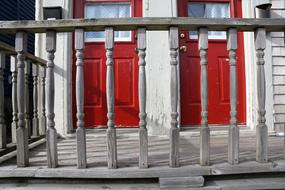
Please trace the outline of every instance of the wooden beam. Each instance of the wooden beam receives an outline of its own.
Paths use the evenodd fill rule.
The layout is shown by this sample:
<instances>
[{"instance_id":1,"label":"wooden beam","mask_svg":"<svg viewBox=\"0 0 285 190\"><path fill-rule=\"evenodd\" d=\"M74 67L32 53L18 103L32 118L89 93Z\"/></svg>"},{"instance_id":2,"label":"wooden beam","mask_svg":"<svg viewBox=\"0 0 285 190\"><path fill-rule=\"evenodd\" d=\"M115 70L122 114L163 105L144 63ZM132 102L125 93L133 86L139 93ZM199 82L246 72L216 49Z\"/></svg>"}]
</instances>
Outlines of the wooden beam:
<instances>
[{"instance_id":1,"label":"wooden beam","mask_svg":"<svg viewBox=\"0 0 285 190\"><path fill-rule=\"evenodd\" d=\"M56 20L27 21L0 21L0 33L15 33L20 30L28 32L37 33L44 33L49 30L53 30L57 32L73 32L77 28L81 28L87 31L104 31L106 27L112 27L116 30L128 31L129 30L136 30L137 28L144 27L148 30L168 30L170 26L175 26L182 30L197 30L201 27L207 27L211 31L226 31L230 28L235 27L239 31L253 31L257 28L261 27L265 28L268 32L279 31L284 31L285 25L284 18L274 19L260 19L230 18L186 18L182 17L174 18L169 18L149 17L147 18L119 18L85 19Z\"/></svg>"}]
</instances>

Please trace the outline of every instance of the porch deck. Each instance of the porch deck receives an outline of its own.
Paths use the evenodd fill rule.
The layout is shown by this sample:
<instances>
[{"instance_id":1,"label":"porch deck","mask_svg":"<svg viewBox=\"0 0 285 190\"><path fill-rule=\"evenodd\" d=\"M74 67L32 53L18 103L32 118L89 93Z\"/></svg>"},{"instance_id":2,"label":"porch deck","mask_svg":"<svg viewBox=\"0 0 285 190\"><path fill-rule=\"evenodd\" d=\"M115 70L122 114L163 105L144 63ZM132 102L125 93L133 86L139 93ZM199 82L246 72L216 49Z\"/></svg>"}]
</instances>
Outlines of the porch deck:
<instances>
[{"instance_id":1,"label":"porch deck","mask_svg":"<svg viewBox=\"0 0 285 190\"><path fill-rule=\"evenodd\" d=\"M43 144L30 151L30 166L25 168L17 168L15 158L2 163L0 167L0 178L14 177L51 178L148 178L185 177L200 176L238 174L266 172L285 172L285 164L283 152L284 146L284 138L281 137L269 136L268 140L269 144L269 163L261 163L255 162L256 150L254 133L247 131L242 131L240 141L240 164L236 165L231 165L227 163L227 143L228 145L227 135L217 135L211 136L210 166L199 166L199 136L193 135L193 132L185 131L181 132L180 143L180 168L169 168L169 138L166 136L149 136L149 169L138 169L139 147L138 132L135 130L130 131L122 130L118 130L117 138L118 152L118 169L107 169L107 154L106 135L104 130L89 130L87 133L87 169L77 169L76 146L76 138L72 136L69 138L59 140L58 145L58 156L59 166L54 169L47 168L46 151L46 146Z\"/></svg>"}]
</instances>

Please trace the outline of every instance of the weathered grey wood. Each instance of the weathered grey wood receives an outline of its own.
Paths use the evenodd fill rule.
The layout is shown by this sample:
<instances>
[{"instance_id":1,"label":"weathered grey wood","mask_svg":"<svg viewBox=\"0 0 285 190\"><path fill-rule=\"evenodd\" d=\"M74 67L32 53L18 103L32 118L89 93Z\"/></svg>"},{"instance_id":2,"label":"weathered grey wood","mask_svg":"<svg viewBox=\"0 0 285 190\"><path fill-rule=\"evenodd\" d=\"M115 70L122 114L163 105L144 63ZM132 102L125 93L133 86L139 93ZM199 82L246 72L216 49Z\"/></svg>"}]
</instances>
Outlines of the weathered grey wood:
<instances>
[{"instance_id":1,"label":"weathered grey wood","mask_svg":"<svg viewBox=\"0 0 285 190\"><path fill-rule=\"evenodd\" d=\"M15 49L17 53L17 68L18 72L17 79L17 95L18 115L17 141L17 166L20 167L25 167L29 165L28 143L28 139L27 130L25 126L25 115L26 117L25 110L25 101L26 103L25 92L26 88L25 87L25 55L24 55L27 50L27 34L23 32L18 32L16 35L15 45Z\"/></svg>"},{"instance_id":2,"label":"weathered grey wood","mask_svg":"<svg viewBox=\"0 0 285 190\"><path fill-rule=\"evenodd\" d=\"M83 54L84 48L84 30L82 29L77 29L75 32L75 39L76 59L77 57L76 64L76 94L77 116L77 128L76 132L77 142L77 167L80 168L86 168L87 163L86 158L86 133L84 125L84 52Z\"/></svg>"},{"instance_id":3,"label":"weathered grey wood","mask_svg":"<svg viewBox=\"0 0 285 190\"><path fill-rule=\"evenodd\" d=\"M258 109L258 123L256 127L256 141L257 139L256 148L256 160L259 162L267 162L268 158L268 129L265 123L266 121L266 116L265 118L266 110L265 111L266 87L265 75L264 66L265 62L264 55L265 55L264 51L266 47L266 30L263 28L258 28L255 32L255 45L257 61L257 87Z\"/></svg>"},{"instance_id":4,"label":"weathered grey wood","mask_svg":"<svg viewBox=\"0 0 285 190\"><path fill-rule=\"evenodd\" d=\"M112 27L107 27L105 30L105 40L106 56L107 58L106 63L107 67L106 84L107 106L107 116L108 120L107 125L108 126L107 131L107 147L108 153L107 157L108 163L108 168L117 168L117 148L116 131L114 121L114 71L113 67L114 62L113 58L114 40L114 32Z\"/></svg>"},{"instance_id":5,"label":"weathered grey wood","mask_svg":"<svg viewBox=\"0 0 285 190\"><path fill-rule=\"evenodd\" d=\"M32 135L35 136L39 136L39 125L38 108L38 65L32 65L33 83L33 122Z\"/></svg>"},{"instance_id":6,"label":"weathered grey wood","mask_svg":"<svg viewBox=\"0 0 285 190\"><path fill-rule=\"evenodd\" d=\"M45 91L46 85L46 68L45 66L41 66L40 68L41 90L41 116L40 121L41 123L40 128L41 126L40 135L45 135L46 133L47 124L46 113L46 89Z\"/></svg>"},{"instance_id":7,"label":"weathered grey wood","mask_svg":"<svg viewBox=\"0 0 285 190\"><path fill-rule=\"evenodd\" d=\"M203 165L209 165L210 157L210 130L208 124L208 73L207 68L208 60L207 56L208 44L208 29L206 28L200 28L199 31L199 47L200 53L201 75L201 119L200 144L200 164Z\"/></svg>"},{"instance_id":8,"label":"weathered grey wood","mask_svg":"<svg viewBox=\"0 0 285 190\"><path fill-rule=\"evenodd\" d=\"M6 140L6 125L5 121L4 104L4 77L5 59L5 54L1 52L0 53L0 149L1 149L5 148L7 143Z\"/></svg>"},{"instance_id":9,"label":"weathered grey wood","mask_svg":"<svg viewBox=\"0 0 285 190\"><path fill-rule=\"evenodd\" d=\"M17 125L18 119L18 115L17 98L17 64L16 57L14 56L10 56L10 70L12 74L12 105L13 111L12 115L13 115L11 126L11 129L12 143L16 143L16 132L18 124Z\"/></svg>"},{"instance_id":10,"label":"weathered grey wood","mask_svg":"<svg viewBox=\"0 0 285 190\"><path fill-rule=\"evenodd\" d=\"M237 121L237 80L236 67L237 63L236 56L236 52L238 44L237 43L237 29L233 28L232 28L228 30L227 36L227 49L229 52L230 75L230 101L231 109L230 113L231 117L229 130L228 151L228 162L231 164L238 164L239 162L239 129Z\"/></svg>"},{"instance_id":11,"label":"weathered grey wood","mask_svg":"<svg viewBox=\"0 0 285 190\"><path fill-rule=\"evenodd\" d=\"M54 79L54 54L56 51L56 32L52 31L48 31L46 34L46 50L48 55L47 56L47 78L46 91L47 117L47 126L48 126L46 139L47 137L47 156L48 166L49 168L53 168L57 167L58 163L57 146L57 133L55 127L54 116L55 118L54 109L54 98L55 94L54 92L55 88Z\"/></svg>"},{"instance_id":12,"label":"weathered grey wood","mask_svg":"<svg viewBox=\"0 0 285 190\"><path fill-rule=\"evenodd\" d=\"M146 126L147 125L146 118L146 76L145 67L146 63L145 59L146 55L146 29L144 28L139 28L137 32L138 38L138 46L139 66L139 105L140 111L139 116L140 120L139 125L140 126L139 133L140 145L139 164L139 168L147 168L148 166L148 134Z\"/></svg>"},{"instance_id":13,"label":"weathered grey wood","mask_svg":"<svg viewBox=\"0 0 285 190\"><path fill-rule=\"evenodd\" d=\"M170 55L171 61L170 59L171 71L170 93L171 97L171 118L170 139L170 154L169 161L170 167L178 167L179 165L179 138L178 117L178 67L177 69L178 61L178 48L179 44L178 39L178 28L176 27L170 27L169 34Z\"/></svg>"},{"instance_id":14,"label":"weathered grey wood","mask_svg":"<svg viewBox=\"0 0 285 190\"><path fill-rule=\"evenodd\" d=\"M30 96L29 92L30 76L30 72L31 64L29 60L26 60L25 63L25 99L26 97L25 106L25 126L27 130L28 138L30 138L32 134L31 122L30 113Z\"/></svg>"},{"instance_id":15,"label":"weathered grey wood","mask_svg":"<svg viewBox=\"0 0 285 190\"><path fill-rule=\"evenodd\" d=\"M140 27L145 27L149 30L168 30L170 26L176 26L182 30L196 30L203 26L207 26L209 30L214 31L227 31L228 28L234 27L241 31L254 31L258 27L263 27L267 29L267 31L273 32L274 31L284 31L285 24L283 18L277 19L257 19L249 18L251 19L243 18L191 18L181 17L177 18L169 17L170 18L165 17L161 18L157 17L158 18L127 18L81 19L60 20L32 21L0 21L0 33L14 33L20 30L24 30L28 32L44 33L49 30L53 30L59 32L73 32L77 28L81 28L87 31L104 31L104 27L114 27L114 30L135 30Z\"/></svg>"},{"instance_id":16,"label":"weathered grey wood","mask_svg":"<svg viewBox=\"0 0 285 190\"><path fill-rule=\"evenodd\" d=\"M160 189L175 189L190 188L194 188L203 187L204 185L204 181L205 181L203 176L197 176L193 177L175 177L163 178L159 178L159 181Z\"/></svg>"}]
</instances>

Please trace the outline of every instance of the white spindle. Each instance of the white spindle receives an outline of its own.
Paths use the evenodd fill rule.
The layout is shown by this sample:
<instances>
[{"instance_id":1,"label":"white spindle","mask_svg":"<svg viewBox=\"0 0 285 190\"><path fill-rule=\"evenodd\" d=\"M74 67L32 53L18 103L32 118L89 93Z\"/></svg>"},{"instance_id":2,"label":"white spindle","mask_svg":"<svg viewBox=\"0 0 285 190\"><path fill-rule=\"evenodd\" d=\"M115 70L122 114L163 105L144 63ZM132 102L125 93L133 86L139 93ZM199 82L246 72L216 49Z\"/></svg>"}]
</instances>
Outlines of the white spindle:
<instances>
[{"instance_id":1,"label":"white spindle","mask_svg":"<svg viewBox=\"0 0 285 190\"><path fill-rule=\"evenodd\" d=\"M179 44L178 39L178 28L176 27L170 27L169 35L170 55L171 61L170 59L171 71L170 93L171 95L171 118L170 139L170 160L169 158L170 163L170 167L178 167L179 165L179 138L178 117L178 67L177 69L178 61L178 48Z\"/></svg>"},{"instance_id":2,"label":"white spindle","mask_svg":"<svg viewBox=\"0 0 285 190\"><path fill-rule=\"evenodd\" d=\"M116 131L114 121L114 67L113 53L114 45L114 32L112 27L107 27L105 30L106 39L105 44L107 61L106 62L107 67L106 84L107 106L107 111L108 111L107 115L108 121L107 125L108 127L107 131L107 135L108 163L108 168L117 168L117 150Z\"/></svg>"},{"instance_id":3,"label":"white spindle","mask_svg":"<svg viewBox=\"0 0 285 190\"><path fill-rule=\"evenodd\" d=\"M4 53L0 53L0 149L6 148L6 128L4 108L4 77L5 59L5 55Z\"/></svg>"},{"instance_id":4,"label":"white spindle","mask_svg":"<svg viewBox=\"0 0 285 190\"><path fill-rule=\"evenodd\" d=\"M76 64L77 69L76 72L76 94L77 116L77 128L76 132L77 140L77 167L80 168L86 168L86 132L84 126L84 52L83 54L84 48L84 30L82 29L77 29L75 32L75 39L76 59L77 57Z\"/></svg>"},{"instance_id":5,"label":"white spindle","mask_svg":"<svg viewBox=\"0 0 285 190\"><path fill-rule=\"evenodd\" d=\"M236 68L237 62L236 58L237 42L237 29L233 28L232 28L228 30L227 49L229 52L230 75L230 101L231 109L230 113L231 117L229 131L228 152L228 162L231 164L238 164L239 160L239 129L237 119L237 77Z\"/></svg>"},{"instance_id":6,"label":"white spindle","mask_svg":"<svg viewBox=\"0 0 285 190\"><path fill-rule=\"evenodd\" d=\"M54 54L56 51L56 32L52 31L48 31L46 34L46 39L47 63L47 79L46 90L47 118L47 127L48 125L47 134L47 150L48 166L49 168L53 168L57 167L58 163L57 146L57 133L55 127L54 116L55 118L54 109L54 99L55 95L54 90L55 90L54 77L54 65L55 67L54 60Z\"/></svg>"},{"instance_id":7,"label":"white spindle","mask_svg":"<svg viewBox=\"0 0 285 190\"><path fill-rule=\"evenodd\" d=\"M32 65L33 83L33 128L32 133L34 137L39 136L39 126L38 109L38 65L34 65L36 64Z\"/></svg>"},{"instance_id":8,"label":"white spindle","mask_svg":"<svg viewBox=\"0 0 285 190\"><path fill-rule=\"evenodd\" d=\"M42 66L41 68L40 66L40 72L41 86L40 90L41 88L41 116L40 120L41 124L40 135L45 135L46 133L47 126L46 111L46 89L45 91L46 85L46 67Z\"/></svg>"},{"instance_id":9,"label":"white spindle","mask_svg":"<svg viewBox=\"0 0 285 190\"><path fill-rule=\"evenodd\" d=\"M207 56L208 44L208 29L206 28L200 28L199 31L199 46L200 54L201 76L201 115L202 121L201 119L200 149L200 164L203 165L208 165L210 160L210 156L209 152L210 146L210 130L208 126L208 73L207 68L208 60Z\"/></svg>"},{"instance_id":10,"label":"white spindle","mask_svg":"<svg viewBox=\"0 0 285 190\"><path fill-rule=\"evenodd\" d=\"M263 28L258 28L255 32L255 45L257 61L257 87L258 109L258 123L256 128L257 132L256 136L257 144L256 160L259 162L267 162L268 158L268 129L265 123L266 122L266 118L265 116L266 112L265 107L266 91L265 84L266 86L265 75L264 66L265 62L264 57L265 54L264 51L266 47L266 30Z\"/></svg>"},{"instance_id":11,"label":"white spindle","mask_svg":"<svg viewBox=\"0 0 285 190\"><path fill-rule=\"evenodd\" d=\"M16 132L18 124L17 125L18 119L18 115L17 98L17 66L16 57L14 56L10 56L10 68L12 75L12 100L13 114L12 112L13 117L11 127L11 129L12 143L16 143Z\"/></svg>"},{"instance_id":12,"label":"white spindle","mask_svg":"<svg viewBox=\"0 0 285 190\"><path fill-rule=\"evenodd\" d=\"M137 32L138 32L138 46L139 66L139 105L140 111L139 116L140 120L139 124L140 128L139 131L140 147L139 164L139 168L147 168L148 166L148 137L146 125L147 125L146 120L146 76L145 67L146 63L145 59L146 53L145 54L146 48L146 29L144 28L139 28Z\"/></svg>"},{"instance_id":13,"label":"white spindle","mask_svg":"<svg viewBox=\"0 0 285 190\"><path fill-rule=\"evenodd\" d=\"M15 49L17 53L17 68L18 72L17 85L17 96L18 114L18 118L17 139L17 166L20 167L25 167L29 165L28 144L28 139L27 130L25 127L25 115L26 117L25 110L25 100L26 102L25 93L25 55L27 48L27 34L23 32L18 32L16 35Z\"/></svg>"},{"instance_id":14,"label":"white spindle","mask_svg":"<svg viewBox=\"0 0 285 190\"><path fill-rule=\"evenodd\" d=\"M30 82L30 71L31 65L29 60L26 60L25 63L25 99L26 97L25 106L25 126L27 129L28 138L30 138L32 134L31 122L30 117L30 90L29 86Z\"/></svg>"}]
</instances>

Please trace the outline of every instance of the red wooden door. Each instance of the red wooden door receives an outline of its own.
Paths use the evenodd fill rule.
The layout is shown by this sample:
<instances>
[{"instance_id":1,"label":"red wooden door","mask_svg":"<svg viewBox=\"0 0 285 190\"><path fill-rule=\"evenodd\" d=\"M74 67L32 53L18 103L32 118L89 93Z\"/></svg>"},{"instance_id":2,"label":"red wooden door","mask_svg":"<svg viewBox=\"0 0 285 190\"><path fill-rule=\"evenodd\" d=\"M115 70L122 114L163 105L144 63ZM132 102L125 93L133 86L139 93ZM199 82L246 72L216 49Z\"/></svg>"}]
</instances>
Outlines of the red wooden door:
<instances>
[{"instance_id":1,"label":"red wooden door","mask_svg":"<svg viewBox=\"0 0 285 190\"><path fill-rule=\"evenodd\" d=\"M230 116L229 74L229 70L228 53L226 43L226 32L209 32L208 67L208 79L209 105L208 109L209 113L209 124L229 124ZM195 125L200 124L201 119L200 84L200 61L197 38L197 32L180 31L180 55L180 70L181 92L181 125ZM206 17L210 18L217 17L242 17L241 4L241 0L179 0L179 16L184 17ZM237 67L238 89L238 124L244 124L246 115L245 104L245 80L244 67L243 44L243 35L239 33L238 40L239 48L237 54L237 58L238 62Z\"/></svg>"},{"instance_id":2,"label":"red wooden door","mask_svg":"<svg viewBox=\"0 0 285 190\"><path fill-rule=\"evenodd\" d=\"M133 127L138 125L138 59L135 51L136 45L135 33L130 31L128 32L115 32L114 64L115 106L115 124L119 127ZM104 32L90 32L86 33L84 57L85 93L84 99L85 103L84 107L85 117L85 126L88 128L100 127L105 126L107 122L106 93L106 53L104 43ZM98 18L131 17L140 17L142 14L142 0L74 0L75 14L75 18ZM74 70L73 83L75 85L75 72ZM75 103L73 107L74 108L73 112L76 113Z\"/></svg>"}]
</instances>

